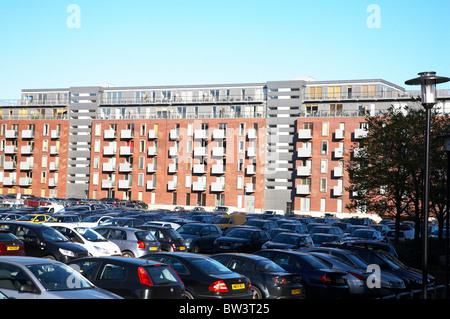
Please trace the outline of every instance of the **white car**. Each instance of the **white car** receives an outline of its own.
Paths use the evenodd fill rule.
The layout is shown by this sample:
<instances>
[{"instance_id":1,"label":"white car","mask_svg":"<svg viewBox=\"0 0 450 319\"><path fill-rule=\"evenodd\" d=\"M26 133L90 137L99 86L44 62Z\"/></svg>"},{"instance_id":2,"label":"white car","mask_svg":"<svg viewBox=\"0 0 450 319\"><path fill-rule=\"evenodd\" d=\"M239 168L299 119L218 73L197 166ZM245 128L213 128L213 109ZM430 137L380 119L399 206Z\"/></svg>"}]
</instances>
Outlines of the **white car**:
<instances>
[{"instance_id":1,"label":"white car","mask_svg":"<svg viewBox=\"0 0 450 319\"><path fill-rule=\"evenodd\" d=\"M87 217L78 223L78 226L88 227L93 228L98 226L109 219L113 218L112 216L104 215L95 215Z\"/></svg>"},{"instance_id":2,"label":"white car","mask_svg":"<svg viewBox=\"0 0 450 319\"><path fill-rule=\"evenodd\" d=\"M50 226L58 231L66 237L72 242L77 244L83 247L88 250L89 254L94 257L111 256L121 256L121 251L118 245L106 239L101 235L97 232L89 227L85 227L67 223L46 223Z\"/></svg>"}]
</instances>

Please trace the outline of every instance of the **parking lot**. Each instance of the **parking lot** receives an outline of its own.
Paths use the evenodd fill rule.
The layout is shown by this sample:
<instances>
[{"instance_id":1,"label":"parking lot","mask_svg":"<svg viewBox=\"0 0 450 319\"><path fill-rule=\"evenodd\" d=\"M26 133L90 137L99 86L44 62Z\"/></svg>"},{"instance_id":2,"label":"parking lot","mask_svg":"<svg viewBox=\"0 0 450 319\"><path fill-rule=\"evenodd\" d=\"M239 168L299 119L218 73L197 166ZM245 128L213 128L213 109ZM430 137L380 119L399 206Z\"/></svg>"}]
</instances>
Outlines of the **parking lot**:
<instances>
[{"instance_id":1,"label":"parking lot","mask_svg":"<svg viewBox=\"0 0 450 319\"><path fill-rule=\"evenodd\" d=\"M332 217L318 217L277 214L248 214L228 212L223 210L207 211L200 206L189 210L179 207L175 210L149 210L144 203L88 201L3 209L0 213L0 278L0 292L7 298L28 299L78 298L82 299L113 298L140 299L248 299L305 299L310 300L335 299L400 299L419 298L423 286L421 271L403 264L389 238L393 225L388 219L376 223L370 218L339 219ZM434 276L428 275L428 285L431 298L443 298L445 289Z\"/></svg>"}]
</instances>

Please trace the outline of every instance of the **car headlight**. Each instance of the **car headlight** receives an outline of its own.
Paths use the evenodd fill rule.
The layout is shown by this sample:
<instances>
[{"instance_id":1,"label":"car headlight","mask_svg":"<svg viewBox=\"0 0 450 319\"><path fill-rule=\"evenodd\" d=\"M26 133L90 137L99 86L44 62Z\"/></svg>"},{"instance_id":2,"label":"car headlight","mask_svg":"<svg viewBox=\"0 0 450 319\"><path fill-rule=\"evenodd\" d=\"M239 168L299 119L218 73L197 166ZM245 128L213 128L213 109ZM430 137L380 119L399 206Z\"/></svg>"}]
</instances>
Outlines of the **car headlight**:
<instances>
[{"instance_id":1,"label":"car headlight","mask_svg":"<svg viewBox=\"0 0 450 319\"><path fill-rule=\"evenodd\" d=\"M192 238L187 238L186 240L185 238L185 243L189 244L190 243L192 242Z\"/></svg>"},{"instance_id":2,"label":"car headlight","mask_svg":"<svg viewBox=\"0 0 450 319\"><path fill-rule=\"evenodd\" d=\"M107 250L104 248L96 246L93 247L98 251L98 252L103 254L107 254L109 253L108 250Z\"/></svg>"},{"instance_id":3,"label":"car headlight","mask_svg":"<svg viewBox=\"0 0 450 319\"><path fill-rule=\"evenodd\" d=\"M66 256L73 257L75 257L74 251L73 253L72 251L60 248L59 249L60 253Z\"/></svg>"}]
</instances>

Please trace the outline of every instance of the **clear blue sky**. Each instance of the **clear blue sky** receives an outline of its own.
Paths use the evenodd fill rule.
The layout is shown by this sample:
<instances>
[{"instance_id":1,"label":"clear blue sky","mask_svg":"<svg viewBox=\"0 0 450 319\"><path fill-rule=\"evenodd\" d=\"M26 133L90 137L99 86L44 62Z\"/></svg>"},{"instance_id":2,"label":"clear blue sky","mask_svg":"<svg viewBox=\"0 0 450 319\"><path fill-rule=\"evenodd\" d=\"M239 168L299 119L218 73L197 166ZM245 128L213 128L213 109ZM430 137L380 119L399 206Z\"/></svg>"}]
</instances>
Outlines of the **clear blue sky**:
<instances>
[{"instance_id":1,"label":"clear blue sky","mask_svg":"<svg viewBox=\"0 0 450 319\"><path fill-rule=\"evenodd\" d=\"M0 0L0 99L18 99L22 88L51 88L94 85L101 82L108 82L119 86L263 82L273 80L291 80L298 76L311 76L318 80L331 80L381 78L405 87L404 81L416 76L418 72L432 70L443 76L450 76L450 0L406 1L365 0L271 0L129 0L125 1L81 0ZM70 15L66 9L71 3L80 7L81 28L69 28L66 22ZM376 4L380 10L381 28L369 28L366 21L374 12L366 12L369 4ZM439 88L450 88L447 83Z\"/></svg>"}]
</instances>

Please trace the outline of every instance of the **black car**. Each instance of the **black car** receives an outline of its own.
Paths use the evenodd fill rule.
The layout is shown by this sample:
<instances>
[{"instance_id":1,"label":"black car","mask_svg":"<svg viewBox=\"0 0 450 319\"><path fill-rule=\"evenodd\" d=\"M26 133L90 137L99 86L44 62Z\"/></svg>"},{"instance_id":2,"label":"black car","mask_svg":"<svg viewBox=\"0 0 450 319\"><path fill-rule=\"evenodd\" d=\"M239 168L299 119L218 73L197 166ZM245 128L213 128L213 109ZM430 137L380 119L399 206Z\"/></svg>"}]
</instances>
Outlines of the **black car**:
<instances>
[{"instance_id":1,"label":"black car","mask_svg":"<svg viewBox=\"0 0 450 319\"><path fill-rule=\"evenodd\" d=\"M101 226L108 226L127 227L136 228L146 223L142 220L137 218L123 217L114 217L102 223Z\"/></svg>"},{"instance_id":2,"label":"black car","mask_svg":"<svg viewBox=\"0 0 450 319\"><path fill-rule=\"evenodd\" d=\"M215 225L194 222L185 224L176 230L182 236L185 241L186 246L188 251L197 253L200 252L213 251L215 247L214 243L216 239L222 236L222 230Z\"/></svg>"},{"instance_id":3,"label":"black car","mask_svg":"<svg viewBox=\"0 0 450 319\"><path fill-rule=\"evenodd\" d=\"M170 266L148 260L135 258L113 257L89 257L87 258L82 258L69 262L68 265L80 272L85 277L97 286L114 293L126 299L179 299L184 298L184 284L175 272Z\"/></svg>"},{"instance_id":4,"label":"black car","mask_svg":"<svg viewBox=\"0 0 450 319\"><path fill-rule=\"evenodd\" d=\"M262 230L266 231L271 229L274 228L278 228L278 225L273 221L266 220L260 219L249 219L245 224L245 225L258 227L259 228Z\"/></svg>"},{"instance_id":5,"label":"black car","mask_svg":"<svg viewBox=\"0 0 450 319\"><path fill-rule=\"evenodd\" d=\"M228 232L225 236L217 238L215 242L215 251L220 252L253 252L261 249L263 244L270 240L268 233L258 228L237 228Z\"/></svg>"},{"instance_id":6,"label":"black car","mask_svg":"<svg viewBox=\"0 0 450 319\"><path fill-rule=\"evenodd\" d=\"M148 231L160 242L162 251L173 252L182 251L186 251L186 245L183 239L180 234L171 227L154 225L143 225L138 228L143 229Z\"/></svg>"},{"instance_id":7,"label":"black car","mask_svg":"<svg viewBox=\"0 0 450 319\"><path fill-rule=\"evenodd\" d=\"M11 222L0 222L0 228L7 229L21 240L23 241L25 249L26 256L47 258L56 260L65 263L74 259L88 256L88 250L76 244L72 243L62 234L51 227L43 224L37 224L25 222L20 222L15 221Z\"/></svg>"},{"instance_id":8,"label":"black car","mask_svg":"<svg viewBox=\"0 0 450 319\"><path fill-rule=\"evenodd\" d=\"M302 299L305 297L300 275L287 272L272 261L264 257L251 254L231 253L224 253L210 256L214 259L220 262L231 270L239 273L247 277L251 280L253 295L253 299Z\"/></svg>"},{"instance_id":9,"label":"black car","mask_svg":"<svg viewBox=\"0 0 450 319\"><path fill-rule=\"evenodd\" d=\"M313 242L309 234L302 234L286 232L281 232L274 237L269 241L263 244L262 248L267 249L289 249L293 250L298 249L302 247L308 247L313 245Z\"/></svg>"},{"instance_id":10,"label":"black car","mask_svg":"<svg viewBox=\"0 0 450 319\"><path fill-rule=\"evenodd\" d=\"M318 259L306 253L293 251L288 251L273 249L268 249L255 252L255 254L265 257L273 261L288 272L300 274L305 290L305 295L307 299L336 299L347 298L349 294L349 288L345 272L335 271Z\"/></svg>"},{"instance_id":11,"label":"black car","mask_svg":"<svg viewBox=\"0 0 450 319\"><path fill-rule=\"evenodd\" d=\"M378 265L381 270L391 274L403 280L407 289L420 289L423 287L422 282L422 272L419 270L405 265L390 253L382 250L370 249L350 245L336 244L324 244L324 247L333 247L352 251L356 254L369 265ZM428 286L431 287L435 285L435 278L428 274Z\"/></svg>"},{"instance_id":12,"label":"black car","mask_svg":"<svg viewBox=\"0 0 450 319\"><path fill-rule=\"evenodd\" d=\"M220 263L213 259L207 256L190 253L154 253L140 258L148 259L160 262L171 266L179 276L185 285L185 295L187 299L251 299L253 295L251 289L251 281L246 277L230 270Z\"/></svg>"}]
</instances>

